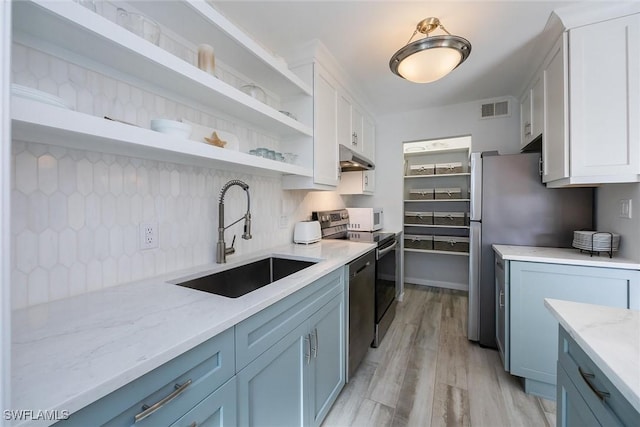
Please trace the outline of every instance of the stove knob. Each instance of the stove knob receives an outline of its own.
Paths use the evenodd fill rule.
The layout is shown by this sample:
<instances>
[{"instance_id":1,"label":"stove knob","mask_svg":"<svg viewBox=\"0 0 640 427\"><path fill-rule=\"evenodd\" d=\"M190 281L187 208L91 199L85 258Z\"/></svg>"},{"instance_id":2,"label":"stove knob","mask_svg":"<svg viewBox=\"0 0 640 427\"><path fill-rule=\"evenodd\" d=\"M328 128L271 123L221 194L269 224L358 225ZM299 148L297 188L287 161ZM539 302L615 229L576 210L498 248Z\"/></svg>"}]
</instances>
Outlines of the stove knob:
<instances>
[{"instance_id":1,"label":"stove knob","mask_svg":"<svg viewBox=\"0 0 640 427\"><path fill-rule=\"evenodd\" d=\"M346 212L342 212L341 214L341 218L343 219L348 218L348 213Z\"/></svg>"}]
</instances>

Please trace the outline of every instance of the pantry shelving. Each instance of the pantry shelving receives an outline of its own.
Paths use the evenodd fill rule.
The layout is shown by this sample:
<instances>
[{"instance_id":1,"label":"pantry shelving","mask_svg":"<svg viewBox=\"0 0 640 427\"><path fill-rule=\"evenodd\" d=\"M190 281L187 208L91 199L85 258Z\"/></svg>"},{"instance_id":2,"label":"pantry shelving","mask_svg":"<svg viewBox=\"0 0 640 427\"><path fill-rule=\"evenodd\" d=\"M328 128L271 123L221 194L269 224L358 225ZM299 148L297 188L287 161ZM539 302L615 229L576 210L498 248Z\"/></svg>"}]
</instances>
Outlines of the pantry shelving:
<instances>
[{"instance_id":1,"label":"pantry shelving","mask_svg":"<svg viewBox=\"0 0 640 427\"><path fill-rule=\"evenodd\" d=\"M239 89L203 71L186 61L71 0L45 1L16 1L12 7L14 41L147 89L169 95L173 94L183 102L196 108L202 107L237 121L291 145L312 147L313 130L310 125L296 120L244 93ZM278 174L312 176L312 164L292 165L196 143L192 144L144 129L117 123L107 123L101 118L78 112L61 110L53 112L52 107L13 103L12 114L14 133L27 141L76 145L80 148L111 152L124 152L146 158L169 158L191 164L229 164L247 169ZM285 64L260 46L205 2L184 0L169 2L141 2L135 4L163 25L176 27L178 22L190 24L181 27L185 38L194 40L199 30L206 39L201 41L216 44L220 55L226 52L224 60L278 96L312 104L312 89L288 69ZM40 106L60 119L59 123L37 115ZM45 133L53 138L43 138Z\"/></svg>"}]
</instances>

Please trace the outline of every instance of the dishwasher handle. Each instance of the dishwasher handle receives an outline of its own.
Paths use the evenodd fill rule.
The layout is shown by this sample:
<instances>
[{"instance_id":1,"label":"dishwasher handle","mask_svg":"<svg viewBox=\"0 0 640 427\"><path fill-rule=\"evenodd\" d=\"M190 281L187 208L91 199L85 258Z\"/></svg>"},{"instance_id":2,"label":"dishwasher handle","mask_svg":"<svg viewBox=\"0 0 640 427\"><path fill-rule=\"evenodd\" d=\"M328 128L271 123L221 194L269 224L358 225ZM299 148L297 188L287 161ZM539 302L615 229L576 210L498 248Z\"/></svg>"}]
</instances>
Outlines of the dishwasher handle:
<instances>
[{"instance_id":1,"label":"dishwasher handle","mask_svg":"<svg viewBox=\"0 0 640 427\"><path fill-rule=\"evenodd\" d=\"M350 279L352 279L354 278L364 270L372 264L370 263L372 262L368 261L361 267L360 267L357 271L350 275Z\"/></svg>"},{"instance_id":2,"label":"dishwasher handle","mask_svg":"<svg viewBox=\"0 0 640 427\"><path fill-rule=\"evenodd\" d=\"M376 250L376 257L378 260L380 259L389 252L393 250L397 247L397 241L394 241L394 243L381 250Z\"/></svg>"}]
</instances>

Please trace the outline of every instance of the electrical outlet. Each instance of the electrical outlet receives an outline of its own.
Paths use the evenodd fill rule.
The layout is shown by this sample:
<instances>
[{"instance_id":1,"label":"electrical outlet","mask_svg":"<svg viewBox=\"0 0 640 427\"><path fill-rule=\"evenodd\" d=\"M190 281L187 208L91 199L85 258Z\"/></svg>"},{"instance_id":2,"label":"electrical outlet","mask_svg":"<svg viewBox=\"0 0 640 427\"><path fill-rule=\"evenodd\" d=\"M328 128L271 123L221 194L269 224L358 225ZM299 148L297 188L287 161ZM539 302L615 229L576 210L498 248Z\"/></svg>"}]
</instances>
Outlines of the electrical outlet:
<instances>
[{"instance_id":1,"label":"electrical outlet","mask_svg":"<svg viewBox=\"0 0 640 427\"><path fill-rule=\"evenodd\" d=\"M286 215L281 215L279 221L279 228L284 229L282 228L286 228L288 224L288 216Z\"/></svg>"},{"instance_id":2,"label":"electrical outlet","mask_svg":"<svg viewBox=\"0 0 640 427\"><path fill-rule=\"evenodd\" d=\"M153 222L145 222L139 224L140 246L141 249L150 249L158 247L158 227L157 223Z\"/></svg>"}]
</instances>

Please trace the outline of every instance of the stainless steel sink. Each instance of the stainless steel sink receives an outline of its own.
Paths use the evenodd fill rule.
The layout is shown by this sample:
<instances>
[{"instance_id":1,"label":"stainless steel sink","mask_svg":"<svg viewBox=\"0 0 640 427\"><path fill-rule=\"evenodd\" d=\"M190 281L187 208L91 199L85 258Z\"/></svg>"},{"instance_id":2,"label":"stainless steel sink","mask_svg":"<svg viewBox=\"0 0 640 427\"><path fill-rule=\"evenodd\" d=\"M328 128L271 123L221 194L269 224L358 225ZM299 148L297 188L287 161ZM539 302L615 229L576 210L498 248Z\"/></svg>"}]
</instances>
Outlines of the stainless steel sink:
<instances>
[{"instance_id":1,"label":"stainless steel sink","mask_svg":"<svg viewBox=\"0 0 640 427\"><path fill-rule=\"evenodd\" d=\"M258 261L216 273L182 282L178 282L173 284L231 298L236 298L244 295L315 264L316 262L273 257L269 257Z\"/></svg>"}]
</instances>

